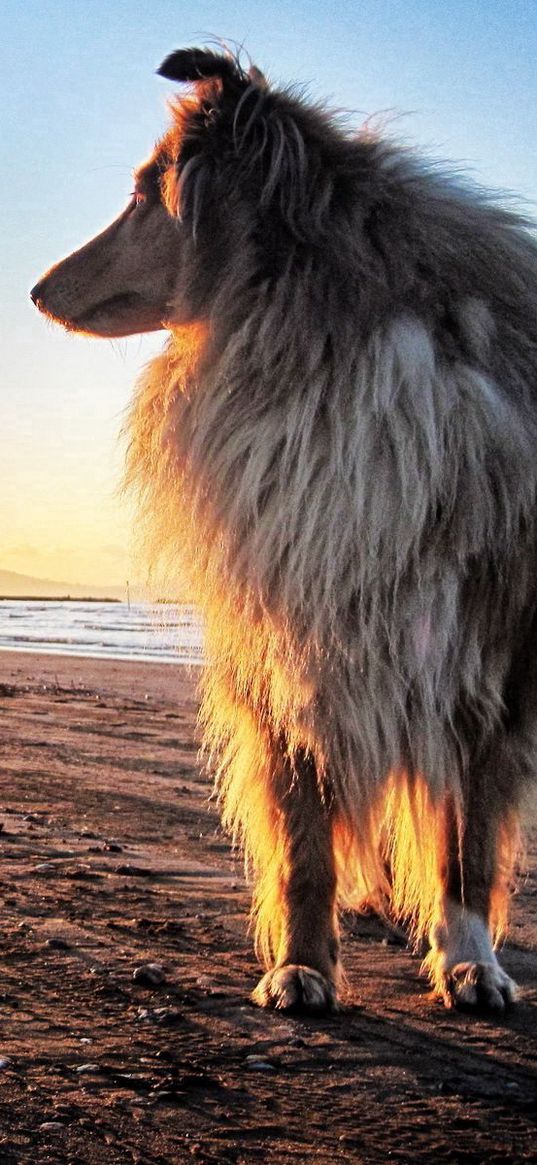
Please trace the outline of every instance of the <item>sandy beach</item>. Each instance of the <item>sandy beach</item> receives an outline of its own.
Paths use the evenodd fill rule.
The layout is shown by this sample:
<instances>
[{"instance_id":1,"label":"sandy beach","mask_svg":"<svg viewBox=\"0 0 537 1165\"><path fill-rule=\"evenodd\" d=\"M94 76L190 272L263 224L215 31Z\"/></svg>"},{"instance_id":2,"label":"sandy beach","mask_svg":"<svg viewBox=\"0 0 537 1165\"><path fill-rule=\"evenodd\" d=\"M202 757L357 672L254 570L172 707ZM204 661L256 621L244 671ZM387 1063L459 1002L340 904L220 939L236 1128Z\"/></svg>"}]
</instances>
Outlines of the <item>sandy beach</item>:
<instances>
[{"instance_id":1,"label":"sandy beach","mask_svg":"<svg viewBox=\"0 0 537 1165\"><path fill-rule=\"evenodd\" d=\"M514 902L511 936L501 958L522 987L520 1004L508 1017L493 1023L446 1011L432 996L401 936L375 918L348 916L344 919L343 956L349 979L347 1007L340 1015L322 1021L261 1012L248 1002L258 972L247 931L248 894L240 864L222 833L197 756L195 668L4 652L0 654L0 841L3 908L0 1002L0 1165L173 1165L194 1160L210 1165L379 1163L463 1162L468 1165L537 1162L537 848L535 831L529 835L529 865Z\"/></svg>"}]
</instances>

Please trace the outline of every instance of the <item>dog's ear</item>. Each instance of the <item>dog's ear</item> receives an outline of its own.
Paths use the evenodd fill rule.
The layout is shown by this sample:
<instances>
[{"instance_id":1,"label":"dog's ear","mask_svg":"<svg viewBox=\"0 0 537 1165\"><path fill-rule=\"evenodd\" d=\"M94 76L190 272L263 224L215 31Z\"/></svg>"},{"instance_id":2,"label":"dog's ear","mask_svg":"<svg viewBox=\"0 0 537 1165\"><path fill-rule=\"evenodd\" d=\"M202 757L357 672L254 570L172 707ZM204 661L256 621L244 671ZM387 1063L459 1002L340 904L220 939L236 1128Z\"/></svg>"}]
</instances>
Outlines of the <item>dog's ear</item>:
<instances>
[{"instance_id":1,"label":"dog's ear","mask_svg":"<svg viewBox=\"0 0 537 1165\"><path fill-rule=\"evenodd\" d=\"M158 75L173 81L187 83L196 83L217 80L221 80L224 89L240 90L252 83L252 77L243 71L237 60L230 56L196 48L191 48L177 51L168 56L157 70Z\"/></svg>"},{"instance_id":2,"label":"dog's ear","mask_svg":"<svg viewBox=\"0 0 537 1165\"><path fill-rule=\"evenodd\" d=\"M319 217L326 209L330 195L321 196L321 212L310 208L319 184L321 165L317 149L307 149L303 130L297 122L296 103L286 96L271 92L263 74L253 66L246 72L235 57L195 48L176 51L166 58L157 72L169 80L197 85L197 106L179 102L175 117L186 131L182 137L178 169L180 173L180 214L184 221L192 220L196 232L207 190L215 190L215 176L229 180L231 172L235 191L243 185L256 200L258 210L266 212L272 207L276 217L298 238L305 238L318 224Z\"/></svg>"}]
</instances>

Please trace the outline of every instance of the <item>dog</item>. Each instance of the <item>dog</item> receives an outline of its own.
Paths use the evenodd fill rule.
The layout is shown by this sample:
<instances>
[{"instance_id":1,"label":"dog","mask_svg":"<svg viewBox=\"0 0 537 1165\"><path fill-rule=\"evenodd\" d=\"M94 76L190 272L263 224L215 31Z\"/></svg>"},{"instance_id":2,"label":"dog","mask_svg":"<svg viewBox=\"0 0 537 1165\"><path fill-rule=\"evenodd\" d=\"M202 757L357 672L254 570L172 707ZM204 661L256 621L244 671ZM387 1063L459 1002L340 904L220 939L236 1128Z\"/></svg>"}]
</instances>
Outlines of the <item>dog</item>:
<instances>
[{"instance_id":1,"label":"dog","mask_svg":"<svg viewBox=\"0 0 537 1165\"><path fill-rule=\"evenodd\" d=\"M227 54L197 48L173 52L158 72L187 88L172 107L172 125L136 176L135 192L123 213L100 235L50 270L30 294L40 310L70 330L107 338L166 328L169 342L142 377L129 417L126 482L136 491L151 561L186 562L206 625L206 652L201 719L225 824L242 847L253 879L256 950L266 969L252 997L262 1006L319 1012L336 1008L342 992L338 910L369 903L405 921L415 942L428 942L425 970L447 1006L501 1012L515 1000L516 988L494 951L505 929L523 802L536 783L537 732L537 250L527 223L466 183L368 130L351 136L333 116L288 91L272 89L260 71Z\"/></svg>"}]
</instances>

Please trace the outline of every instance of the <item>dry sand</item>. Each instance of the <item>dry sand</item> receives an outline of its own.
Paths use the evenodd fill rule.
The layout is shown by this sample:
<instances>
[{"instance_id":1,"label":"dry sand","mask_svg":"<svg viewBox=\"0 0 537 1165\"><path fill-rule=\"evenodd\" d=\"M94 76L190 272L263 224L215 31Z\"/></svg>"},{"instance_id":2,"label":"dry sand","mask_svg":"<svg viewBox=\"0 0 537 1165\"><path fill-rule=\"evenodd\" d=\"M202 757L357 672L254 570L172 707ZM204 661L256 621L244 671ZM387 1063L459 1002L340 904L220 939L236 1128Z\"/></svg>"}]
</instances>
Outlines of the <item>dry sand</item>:
<instances>
[{"instance_id":1,"label":"dry sand","mask_svg":"<svg viewBox=\"0 0 537 1165\"><path fill-rule=\"evenodd\" d=\"M239 860L234 861L197 762L195 674L172 667L0 652L1 876L4 903L0 995L0 1165L178 1165L182 1162L334 1165L345 1162L466 1163L470 1165L537 1161L537 896L535 835L529 847L534 872L524 880L515 901L511 940L503 952L504 965L523 987L519 1008L497 1023L444 1011L419 976L419 960L375 918L346 917L342 952L349 977L348 1010L324 1022L258 1011L247 1000L258 973L247 932L248 897ZM149 962L163 965L165 981L155 987L133 979L133 971Z\"/></svg>"}]
</instances>

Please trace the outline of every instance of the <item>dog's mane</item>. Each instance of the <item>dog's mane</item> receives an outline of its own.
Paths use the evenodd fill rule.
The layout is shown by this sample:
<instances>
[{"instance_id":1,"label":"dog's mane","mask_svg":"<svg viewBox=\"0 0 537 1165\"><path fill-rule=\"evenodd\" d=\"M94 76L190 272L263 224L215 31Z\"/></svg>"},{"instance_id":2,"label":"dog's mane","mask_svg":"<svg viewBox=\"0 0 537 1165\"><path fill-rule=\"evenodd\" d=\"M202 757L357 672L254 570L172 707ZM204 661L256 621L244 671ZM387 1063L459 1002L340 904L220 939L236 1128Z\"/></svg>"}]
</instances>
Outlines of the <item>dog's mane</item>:
<instances>
[{"instance_id":1,"label":"dog's mane","mask_svg":"<svg viewBox=\"0 0 537 1165\"><path fill-rule=\"evenodd\" d=\"M241 231L235 252L246 270L243 278L256 288L264 278L308 284L312 308L317 297L326 315L347 317L360 338L398 311L414 311L435 330L440 344L453 347L463 339L449 334L459 327L454 317L462 300L470 295L496 299L498 327L511 331L522 328L536 344L534 246L526 234L526 220L459 175L371 132L351 133L323 107L300 100L292 90L273 90L252 80L239 66L231 92L219 77L204 77L190 94L172 104L177 136L175 210L197 235L203 222L209 223L217 205L234 207L227 226ZM241 281L233 263L222 291L222 317L227 317ZM503 335L498 337L497 354L503 351ZM521 380L529 382L526 366ZM214 315L221 303L215 296Z\"/></svg>"}]
</instances>

